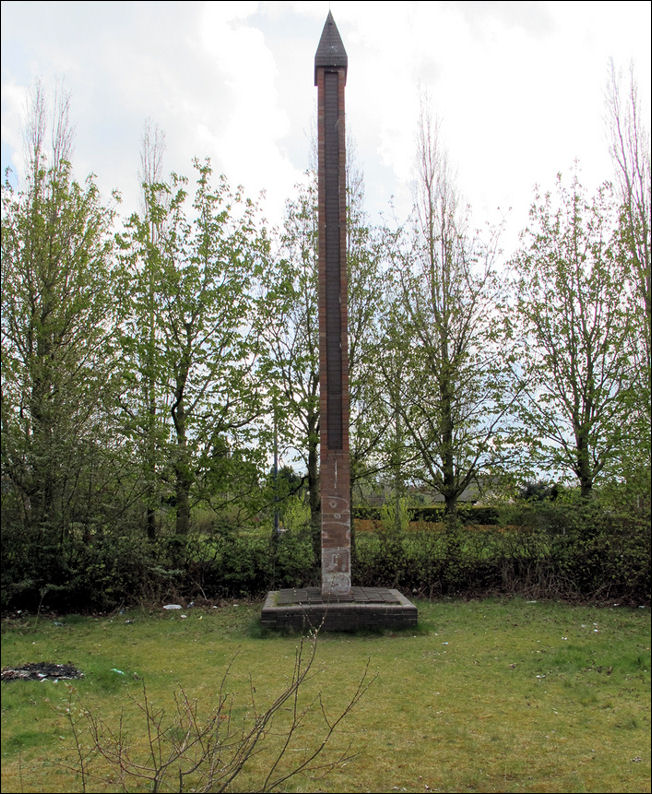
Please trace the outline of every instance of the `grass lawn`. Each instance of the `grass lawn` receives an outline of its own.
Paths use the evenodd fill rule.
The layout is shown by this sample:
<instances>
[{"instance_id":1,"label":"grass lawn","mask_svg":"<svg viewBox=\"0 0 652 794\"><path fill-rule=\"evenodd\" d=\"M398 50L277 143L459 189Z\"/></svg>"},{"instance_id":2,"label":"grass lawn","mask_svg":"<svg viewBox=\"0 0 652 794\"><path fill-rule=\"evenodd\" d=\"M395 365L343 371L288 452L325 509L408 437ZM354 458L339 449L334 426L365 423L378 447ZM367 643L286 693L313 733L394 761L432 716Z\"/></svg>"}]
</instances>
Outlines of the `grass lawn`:
<instances>
[{"instance_id":1,"label":"grass lawn","mask_svg":"<svg viewBox=\"0 0 652 794\"><path fill-rule=\"evenodd\" d=\"M288 780L280 790L308 792L650 792L650 609L602 608L498 599L477 601L417 602L420 623L416 631L378 634L324 634L317 640L317 657L302 691L302 703L314 703L320 691L329 716L345 707L367 663L375 681L337 730L322 760L333 759L349 746L355 757L329 773L309 772ZM2 683L2 792L80 792L81 783L66 766L75 763L75 747L65 710L70 705L84 746L89 744L82 709L87 709L116 730L123 710L123 728L137 749L142 737L142 716L132 698L141 699L143 679L151 702L171 714L178 685L198 701L200 713L209 714L228 664L235 658L227 680L234 723L252 719L251 696L262 706L270 704L291 678L299 638L263 632L257 623L261 605L241 603L210 609L150 613L137 611L96 618L74 616L3 622L2 667L34 662L71 663L86 673L83 679L67 682L6 681ZM278 735L270 735L232 790L258 790ZM324 730L316 708L295 735L287 757L293 761L319 742ZM119 780L96 760L90 765L87 791L120 791ZM271 731L280 733L291 712L283 711ZM131 783L129 791L148 790Z\"/></svg>"}]
</instances>

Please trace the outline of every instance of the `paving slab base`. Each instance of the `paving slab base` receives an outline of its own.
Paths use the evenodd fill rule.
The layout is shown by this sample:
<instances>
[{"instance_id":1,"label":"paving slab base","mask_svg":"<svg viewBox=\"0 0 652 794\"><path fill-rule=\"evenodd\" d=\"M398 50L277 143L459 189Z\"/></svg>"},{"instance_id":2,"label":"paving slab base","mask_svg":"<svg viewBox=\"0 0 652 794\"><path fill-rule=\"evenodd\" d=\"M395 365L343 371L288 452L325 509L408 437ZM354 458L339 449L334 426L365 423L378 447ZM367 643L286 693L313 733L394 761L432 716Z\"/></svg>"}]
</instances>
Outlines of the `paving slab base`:
<instances>
[{"instance_id":1,"label":"paving slab base","mask_svg":"<svg viewBox=\"0 0 652 794\"><path fill-rule=\"evenodd\" d=\"M265 628L278 629L308 630L312 628L330 631L353 631L361 629L405 628L417 625L417 607L396 589L363 587L351 587L351 593L344 596L333 595L329 597L323 596L319 586L293 589L283 589L269 592L261 612L261 623Z\"/></svg>"}]
</instances>

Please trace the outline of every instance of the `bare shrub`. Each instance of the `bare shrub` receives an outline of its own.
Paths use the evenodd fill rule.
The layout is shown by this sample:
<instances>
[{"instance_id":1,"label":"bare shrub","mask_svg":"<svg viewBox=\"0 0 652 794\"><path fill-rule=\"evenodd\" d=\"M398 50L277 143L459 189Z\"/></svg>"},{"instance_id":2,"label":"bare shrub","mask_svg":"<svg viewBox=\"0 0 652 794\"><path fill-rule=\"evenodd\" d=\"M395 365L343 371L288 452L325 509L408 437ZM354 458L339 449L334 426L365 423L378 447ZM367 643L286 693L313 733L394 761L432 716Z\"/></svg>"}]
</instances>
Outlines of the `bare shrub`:
<instances>
[{"instance_id":1,"label":"bare shrub","mask_svg":"<svg viewBox=\"0 0 652 794\"><path fill-rule=\"evenodd\" d=\"M343 708L334 716L329 716L320 692L306 704L300 694L315 660L318 632L314 631L297 646L291 680L270 705L261 710L256 703L254 684L250 682L249 710L242 720L234 718L232 696L226 688L234 660L230 663L222 679L215 703L208 710L207 716L201 716L198 702L180 686L174 695L174 709L170 715L152 703L144 681L141 696L129 698L145 724L137 736L128 735L124 709L116 725L111 725L97 714L74 703L72 686L65 712L70 725L76 759L67 767L76 773L84 793L101 781L129 792L135 786L148 785L153 792L175 791L220 792L227 790L270 792L300 772L321 770L324 775L354 758L349 746L328 759L322 756L334 733L375 680L369 677L368 662L354 691ZM309 717L317 720L318 726L306 726Z\"/></svg>"}]
</instances>

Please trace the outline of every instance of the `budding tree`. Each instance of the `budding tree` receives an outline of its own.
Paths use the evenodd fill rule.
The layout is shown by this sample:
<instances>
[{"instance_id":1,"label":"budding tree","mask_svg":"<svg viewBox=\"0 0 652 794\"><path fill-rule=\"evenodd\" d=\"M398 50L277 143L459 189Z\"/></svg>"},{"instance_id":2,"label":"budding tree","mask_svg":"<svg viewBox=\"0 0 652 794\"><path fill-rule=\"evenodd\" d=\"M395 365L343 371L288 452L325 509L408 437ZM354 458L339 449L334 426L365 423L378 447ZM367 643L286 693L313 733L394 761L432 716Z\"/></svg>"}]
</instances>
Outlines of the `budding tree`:
<instances>
[{"instance_id":1,"label":"budding tree","mask_svg":"<svg viewBox=\"0 0 652 794\"><path fill-rule=\"evenodd\" d=\"M48 115L43 91L36 88L27 129L28 161L24 188L13 189L7 179L2 189L2 457L3 481L11 484L3 494L3 509L13 505L16 511L4 526L6 530L20 528L22 544L33 543L39 560L65 565L61 550L79 527L85 534L101 520L102 508L96 500L109 501L104 489L104 465L114 446L108 423L109 390L115 358L110 347L116 314L111 283L113 212L102 205L98 189L90 176L83 185L73 179L70 158L72 137L67 96L59 96L51 120L51 146L47 144Z\"/></svg>"},{"instance_id":2,"label":"budding tree","mask_svg":"<svg viewBox=\"0 0 652 794\"><path fill-rule=\"evenodd\" d=\"M513 260L521 343L517 369L523 389L520 410L530 451L546 469L558 475L563 472L574 474L584 497L590 496L594 485L622 447L627 429L627 408L630 403L634 367L628 342L630 331L623 264L618 254L616 204L611 187L605 183L592 198L587 196L576 175L567 187L559 176L556 195L537 196L530 212L531 224L522 236L521 248Z\"/></svg>"},{"instance_id":3,"label":"budding tree","mask_svg":"<svg viewBox=\"0 0 652 794\"><path fill-rule=\"evenodd\" d=\"M163 447L165 468L171 472L177 535L184 536L189 531L192 506L197 500L215 506L234 497L238 489L233 482L218 484L234 447L254 448L243 440L259 410L259 391L255 374L258 331L256 324L258 314L252 289L266 244L254 204L232 189L224 177L214 180L210 164L195 161L196 181L192 205L186 193L187 180L173 174L169 181L146 185L146 211L133 215L122 238L125 297L134 309L122 325L123 350L140 374L124 396L124 407L143 417L139 431L147 430L152 403L152 396L143 398L142 386L155 390L163 416L158 420L159 409L154 405L158 425L164 426Z\"/></svg>"},{"instance_id":4,"label":"budding tree","mask_svg":"<svg viewBox=\"0 0 652 794\"><path fill-rule=\"evenodd\" d=\"M632 397L628 413L632 443L628 451L623 450L619 474L630 481L635 471L649 494L649 469L651 418L650 409L652 308L651 303L651 220L650 140L634 74L630 69L628 84L624 88L612 63L607 94L608 126L611 142L611 151L615 169L616 193L619 209L619 254L623 264L623 276L626 287L623 297L627 304L630 334L629 342L635 364Z\"/></svg>"},{"instance_id":5,"label":"budding tree","mask_svg":"<svg viewBox=\"0 0 652 794\"><path fill-rule=\"evenodd\" d=\"M400 411L408 440L420 463L417 475L444 497L447 515L454 516L458 498L479 475L492 473L507 459L506 422L508 407L508 347L501 335L501 317L506 297L495 267L495 237L486 242L469 231L435 126L426 110L421 117L418 133L417 195L410 234L398 236L391 258L397 281L398 300L394 313L400 332L393 336L405 346L405 376L393 401Z\"/></svg>"}]
</instances>

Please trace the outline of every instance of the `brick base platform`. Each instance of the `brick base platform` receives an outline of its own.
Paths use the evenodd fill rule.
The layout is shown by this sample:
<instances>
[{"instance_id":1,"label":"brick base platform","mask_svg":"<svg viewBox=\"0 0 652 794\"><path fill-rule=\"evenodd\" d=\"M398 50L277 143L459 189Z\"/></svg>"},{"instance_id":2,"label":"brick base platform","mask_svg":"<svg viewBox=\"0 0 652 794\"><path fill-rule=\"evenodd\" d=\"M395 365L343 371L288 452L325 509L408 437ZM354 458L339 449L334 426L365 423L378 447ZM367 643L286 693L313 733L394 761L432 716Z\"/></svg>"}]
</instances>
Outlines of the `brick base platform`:
<instances>
[{"instance_id":1,"label":"brick base platform","mask_svg":"<svg viewBox=\"0 0 652 794\"><path fill-rule=\"evenodd\" d=\"M386 588L352 587L350 595L323 597L319 587L285 589L269 592L261 612L261 622L264 627L275 629L290 628L296 630L315 628L333 631L348 631L373 628L404 628L417 625L417 608L397 590Z\"/></svg>"}]
</instances>

